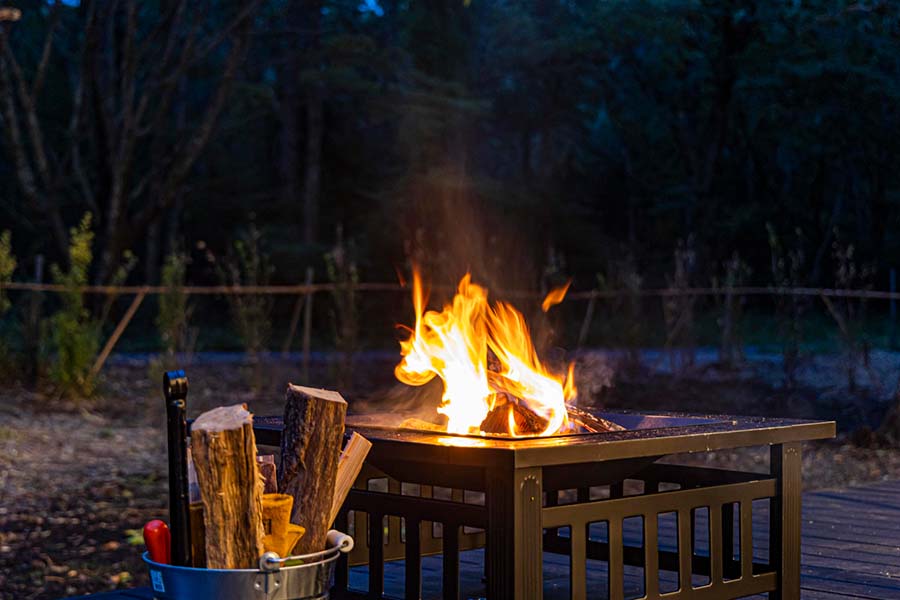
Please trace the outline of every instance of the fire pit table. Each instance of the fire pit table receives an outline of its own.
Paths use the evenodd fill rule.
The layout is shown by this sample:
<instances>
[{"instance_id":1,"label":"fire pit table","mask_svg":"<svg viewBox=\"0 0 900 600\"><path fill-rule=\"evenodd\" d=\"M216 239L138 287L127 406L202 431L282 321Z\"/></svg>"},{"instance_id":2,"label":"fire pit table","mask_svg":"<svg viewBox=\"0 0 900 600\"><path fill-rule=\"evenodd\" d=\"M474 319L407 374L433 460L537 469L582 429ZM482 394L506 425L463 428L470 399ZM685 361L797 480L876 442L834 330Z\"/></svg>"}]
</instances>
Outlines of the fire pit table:
<instances>
[{"instance_id":1,"label":"fire pit table","mask_svg":"<svg viewBox=\"0 0 900 600\"><path fill-rule=\"evenodd\" d=\"M731 599L768 592L770 598L798 599L800 594L801 441L834 437L835 422L748 417L622 412L597 415L626 427L626 431L503 439L371 426L363 419L348 418L348 429L357 431L373 442L366 468L347 500L335 527L356 529L357 550L339 563L336 580L338 598L383 598L385 561L405 559L405 598L420 598L422 585L421 556L441 553L443 598L459 598L459 551L484 546L486 588L488 598L542 599L544 551L570 556L571 599L587 598L589 560L605 565L608 585L606 598L624 600L624 575L626 564L643 569L643 599L682 599L691 598ZM769 473L682 466L659 461L666 456L682 453L704 453L751 446L770 446ZM754 560L753 501L767 501L769 541L767 561ZM280 445L281 418L257 416L254 426L258 444ZM660 515L674 513L677 547L660 545ZM368 564L368 592L349 590L349 566ZM698 512L707 514L708 541L703 549L694 548ZM642 520L640 545L623 535L623 523L634 518ZM677 589L663 594L660 590L660 570L677 572ZM604 540L590 533L598 523L605 527ZM452 490L442 499L437 492L443 487ZM696 576L707 578L698 586Z\"/></svg>"}]
</instances>

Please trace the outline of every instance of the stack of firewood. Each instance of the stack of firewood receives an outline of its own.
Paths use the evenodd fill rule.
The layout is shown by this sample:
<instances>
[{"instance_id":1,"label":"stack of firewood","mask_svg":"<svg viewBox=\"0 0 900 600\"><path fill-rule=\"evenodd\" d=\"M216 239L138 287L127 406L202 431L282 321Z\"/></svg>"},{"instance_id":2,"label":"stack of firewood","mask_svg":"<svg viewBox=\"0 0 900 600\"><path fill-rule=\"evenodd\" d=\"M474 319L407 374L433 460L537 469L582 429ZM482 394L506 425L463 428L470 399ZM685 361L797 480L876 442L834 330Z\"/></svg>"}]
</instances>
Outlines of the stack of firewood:
<instances>
[{"instance_id":1,"label":"stack of firewood","mask_svg":"<svg viewBox=\"0 0 900 600\"><path fill-rule=\"evenodd\" d=\"M193 424L191 432L192 456L200 490L205 557L206 568L255 568L264 551L276 551L279 555L311 553L325 549L327 533L362 466L371 444L355 432L342 452L347 403L336 392L289 385L286 394L280 468L277 474L277 493L269 493L276 483L263 475L268 463L258 461L251 414L244 405L220 407L202 414Z\"/></svg>"}]
</instances>

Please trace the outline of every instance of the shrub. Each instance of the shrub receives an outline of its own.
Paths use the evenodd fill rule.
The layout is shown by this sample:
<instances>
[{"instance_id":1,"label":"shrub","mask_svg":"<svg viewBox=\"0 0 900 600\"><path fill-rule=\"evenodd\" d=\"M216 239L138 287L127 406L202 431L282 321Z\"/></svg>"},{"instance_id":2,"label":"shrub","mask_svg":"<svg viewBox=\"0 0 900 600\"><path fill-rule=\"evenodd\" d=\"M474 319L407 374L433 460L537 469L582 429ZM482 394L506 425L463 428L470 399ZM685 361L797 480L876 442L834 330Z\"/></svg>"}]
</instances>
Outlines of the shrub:
<instances>
[{"instance_id":1,"label":"shrub","mask_svg":"<svg viewBox=\"0 0 900 600\"><path fill-rule=\"evenodd\" d=\"M259 389L261 385L261 376L258 354L266 349L271 333L271 324L272 298L263 294L230 294L226 296L234 326L237 331L249 360L254 366L253 384L255 389ZM218 267L219 276L223 284L236 287L245 286L262 286L268 284L273 270L262 247L262 237L260 231L252 224L248 231L235 241L233 251Z\"/></svg>"},{"instance_id":2,"label":"shrub","mask_svg":"<svg viewBox=\"0 0 900 600\"><path fill-rule=\"evenodd\" d=\"M70 230L69 267L65 272L54 264L51 269L53 281L64 288L59 294L61 305L59 309L50 319L50 330L52 348L55 354L50 372L51 379L68 395L88 396L94 392L95 381L90 371L93 360L98 352L100 340L100 327L98 322L92 319L84 303L84 296L79 288L88 284L88 275L93 256L91 247L94 235L91 229L91 217L88 212L77 226Z\"/></svg>"},{"instance_id":3,"label":"shrub","mask_svg":"<svg viewBox=\"0 0 900 600\"><path fill-rule=\"evenodd\" d=\"M128 275L133 269L137 263L137 257L129 250L125 250L122 255L122 262L113 273L108 285L112 287L123 286L126 282ZM116 292L106 294L98 321L98 327L107 322L116 299L120 296Z\"/></svg>"},{"instance_id":4,"label":"shrub","mask_svg":"<svg viewBox=\"0 0 900 600\"><path fill-rule=\"evenodd\" d=\"M189 326L190 318L193 311L184 288L188 258L184 254L175 253L166 257L161 274L161 284L167 290L159 296L158 314L155 323L163 345L164 353L153 362L154 379L159 371L177 368L177 355L190 355L194 350L198 330Z\"/></svg>"},{"instance_id":5,"label":"shrub","mask_svg":"<svg viewBox=\"0 0 900 600\"><path fill-rule=\"evenodd\" d=\"M674 272L667 276L667 290L671 294L663 297L663 313L666 332L665 345L673 370L682 371L694 365L696 344L694 328L694 319L696 296L685 293L692 285L697 262L697 258L692 235L686 241L679 240L674 253Z\"/></svg>"},{"instance_id":6,"label":"shrub","mask_svg":"<svg viewBox=\"0 0 900 600\"><path fill-rule=\"evenodd\" d=\"M744 358L740 323L743 311L744 298L734 294L735 289L744 285L751 273L751 269L741 258L738 252L734 252L731 257L723 263L724 275L720 282L716 276L713 280L713 288L721 292L721 295L716 297L720 314L717 321L721 329L721 340L719 350L719 359L722 364L729 366Z\"/></svg>"},{"instance_id":7,"label":"shrub","mask_svg":"<svg viewBox=\"0 0 900 600\"><path fill-rule=\"evenodd\" d=\"M865 334L866 303L864 298L840 298L830 299L823 295L822 299L828 311L838 327L843 351L844 367L849 391L855 392L857 387L857 370L860 365L868 372L871 384L880 387L880 382L870 367L869 360L870 343ZM836 239L832 245L834 264L835 288L842 289L870 290L875 267L869 265L860 265L857 261L853 244L841 244L839 235L835 232Z\"/></svg>"},{"instance_id":8,"label":"shrub","mask_svg":"<svg viewBox=\"0 0 900 600\"><path fill-rule=\"evenodd\" d=\"M797 384L796 375L800 360L800 348L803 336L802 319L806 304L800 296L777 293L781 290L801 286L803 282L802 273L805 262L805 254L803 250L805 243L804 236L799 228L795 230L795 240L792 248L783 247L772 224L766 223L771 259L771 271L775 290L776 312L779 332L782 342L783 365L786 386L791 389Z\"/></svg>"},{"instance_id":9,"label":"shrub","mask_svg":"<svg viewBox=\"0 0 900 600\"><path fill-rule=\"evenodd\" d=\"M4 285L10 282L17 265L17 261L12 253L11 244L11 234L9 230L5 230L0 235L0 317L10 308L11 304L4 291Z\"/></svg>"},{"instance_id":10,"label":"shrub","mask_svg":"<svg viewBox=\"0 0 900 600\"><path fill-rule=\"evenodd\" d=\"M11 304L4 290L4 286L10 282L17 265L17 262L12 253L11 244L11 232L7 230L0 233L0 319L9 310ZM10 363L10 349L8 343L2 338L0 338L0 369L5 369Z\"/></svg>"},{"instance_id":11,"label":"shrub","mask_svg":"<svg viewBox=\"0 0 900 600\"><path fill-rule=\"evenodd\" d=\"M337 245L324 256L328 278L335 285L332 292L333 306L331 311L332 325L335 347L340 355L337 376L338 387L343 387L349 384L353 366L353 356L358 347L359 328L358 323L358 307L356 301L356 286L359 281L357 265L353 258L352 243L349 250L344 244L339 227Z\"/></svg>"},{"instance_id":12,"label":"shrub","mask_svg":"<svg viewBox=\"0 0 900 600\"><path fill-rule=\"evenodd\" d=\"M644 342L645 328L641 292L643 281L634 256L623 248L618 258L608 259L606 273L597 273L597 291L602 292L614 291L619 292L608 300L606 313L603 320L607 323L618 323L622 329L615 331L616 337L611 340L603 340L603 344L618 342L626 349L626 353L618 363L618 367L632 374L638 373L641 368L641 347ZM578 348L586 345L596 306L596 297L592 297L589 302L579 335Z\"/></svg>"},{"instance_id":13,"label":"shrub","mask_svg":"<svg viewBox=\"0 0 900 600\"><path fill-rule=\"evenodd\" d=\"M627 355L625 361L625 367L635 373L641 368L641 356L640 351L644 334L644 322L640 295L643 279L638 271L637 265L633 255L628 252L622 260L617 261L614 272L615 276L615 286L624 291L624 295L618 298L616 307L621 313L625 321L624 336L624 341L627 348Z\"/></svg>"}]
</instances>

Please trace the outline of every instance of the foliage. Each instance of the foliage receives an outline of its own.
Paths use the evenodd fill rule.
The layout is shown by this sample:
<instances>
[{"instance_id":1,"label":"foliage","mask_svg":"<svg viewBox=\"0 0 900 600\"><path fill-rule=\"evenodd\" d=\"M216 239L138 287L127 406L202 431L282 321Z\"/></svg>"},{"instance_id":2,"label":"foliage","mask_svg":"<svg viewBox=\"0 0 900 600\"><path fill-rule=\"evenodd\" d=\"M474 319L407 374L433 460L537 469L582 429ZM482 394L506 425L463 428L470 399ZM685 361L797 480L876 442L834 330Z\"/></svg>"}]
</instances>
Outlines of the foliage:
<instances>
[{"instance_id":1,"label":"foliage","mask_svg":"<svg viewBox=\"0 0 900 600\"><path fill-rule=\"evenodd\" d=\"M233 243L233 250L218 267L219 277L223 284L238 288L244 286L263 286L269 283L272 271L268 258L262 246L262 233L252 224L243 235ZM258 363L258 354L266 349L271 333L271 317L272 297L264 294L248 294L237 293L226 295L233 323L250 361Z\"/></svg>"},{"instance_id":2,"label":"foliage","mask_svg":"<svg viewBox=\"0 0 900 600\"><path fill-rule=\"evenodd\" d=\"M601 291L622 290L623 294L615 296L612 300L609 313L605 318L610 321L621 322L624 327L622 343L627 350L626 358L620 366L634 373L639 372L641 365L641 349L645 342L646 326L640 292L644 281L631 253L624 253L622 258L611 260L606 273L597 275L597 289ZM586 341L587 328L585 323L580 337L579 346L583 345Z\"/></svg>"},{"instance_id":3,"label":"foliage","mask_svg":"<svg viewBox=\"0 0 900 600\"><path fill-rule=\"evenodd\" d=\"M864 334L866 302L864 298L842 298L830 299L823 296L823 302L837 325L843 347L848 390L855 393L857 386L857 369L861 366L867 370L871 377L873 372L869 367L869 343ZM855 247L851 244L844 244L837 238L832 246L835 268L835 284L838 289L871 289L872 268L867 265L858 265L855 256ZM876 378L872 383L880 385Z\"/></svg>"},{"instance_id":4,"label":"foliage","mask_svg":"<svg viewBox=\"0 0 900 600\"><path fill-rule=\"evenodd\" d=\"M716 298L719 303L720 315L718 322L721 329L721 339L719 347L720 362L726 365L732 365L739 360L743 359L743 343L740 324L745 299L735 294L735 288L742 287L749 278L751 271L749 267L741 258L738 252L734 252L729 260L723 262L724 274L721 283L717 278L713 278L713 288L721 290L722 294Z\"/></svg>"},{"instance_id":5,"label":"foliage","mask_svg":"<svg viewBox=\"0 0 900 600\"><path fill-rule=\"evenodd\" d=\"M0 319L9 310L11 304L4 290L4 285L10 282L17 265L16 259L12 252L11 243L11 231L5 230L0 235ZM10 352L9 345L4 338L0 338L0 370L5 370L10 364Z\"/></svg>"},{"instance_id":6,"label":"foliage","mask_svg":"<svg viewBox=\"0 0 900 600\"><path fill-rule=\"evenodd\" d=\"M782 352L786 386L792 388L796 386L796 374L800 360L800 349L803 338L803 316L807 306L803 298L797 295L778 294L779 289L798 287L802 285L803 270L805 266L804 239L802 231L797 228L794 232L794 238L791 246L785 248L774 227L767 222L767 227L771 258L771 271L779 336L782 342Z\"/></svg>"},{"instance_id":7,"label":"foliage","mask_svg":"<svg viewBox=\"0 0 900 600\"><path fill-rule=\"evenodd\" d=\"M5 229L0 235L0 317L10 308L11 304L4 290L4 284L11 282L13 274L17 265L16 259L12 252L11 243L11 232Z\"/></svg>"},{"instance_id":8,"label":"foliage","mask_svg":"<svg viewBox=\"0 0 900 600\"><path fill-rule=\"evenodd\" d=\"M0 29L0 110L4 127L5 158L16 167L8 171L23 199L19 213L44 225L43 234L62 256L69 242L64 222L71 205L92 212L102 229L95 242L97 260L92 273L98 282L111 283L118 267L129 260L123 253L133 240L160 231L156 226L168 210L177 204L184 182L209 141L245 52L256 2L239 0L226 6L201 0L133 4L78 2L29 3L21 23ZM181 82L193 79L192 94Z\"/></svg>"},{"instance_id":9,"label":"foliage","mask_svg":"<svg viewBox=\"0 0 900 600\"><path fill-rule=\"evenodd\" d=\"M92 247L94 238L91 215L86 212L78 226L70 229L70 243L68 255L68 269L64 270L54 264L51 269L54 283L64 288L59 294L61 306L50 318L50 331L52 347L55 353L50 372L51 378L65 394L88 396L93 393L96 382L90 372L92 363L98 352L100 341L100 325L91 316L85 305L84 296L79 288L88 284L88 276L93 258Z\"/></svg>"},{"instance_id":10,"label":"foliage","mask_svg":"<svg viewBox=\"0 0 900 600\"><path fill-rule=\"evenodd\" d=\"M133 252L129 249L122 250L121 261L114 269L109 281L110 287L118 287L124 285L129 275L136 265L137 259ZM105 295L104 302L98 320L100 324L106 323L111 313L113 306L119 295L118 293L110 293Z\"/></svg>"},{"instance_id":11,"label":"foliage","mask_svg":"<svg viewBox=\"0 0 900 600\"><path fill-rule=\"evenodd\" d=\"M681 370L694 365L696 345L694 326L696 296L685 293L692 285L695 275L697 259L693 238L689 238L685 241L679 241L674 253L674 271L668 278L667 291L672 293L663 297L663 311L666 329L666 339L665 346L668 351L671 364L674 369Z\"/></svg>"},{"instance_id":12,"label":"foliage","mask_svg":"<svg viewBox=\"0 0 900 600\"><path fill-rule=\"evenodd\" d=\"M451 284L469 265L497 277L522 270L518 288L538 281L548 245L564 256L574 289L588 289L624 249L641 268L642 288L669 286L672 248L692 236L695 282L710 282L737 248L748 267L747 285L771 285L773 275L765 223L777 223L780 232L804 231L783 255L802 251L803 266L787 278L813 287L830 284L836 228L853 247L856 262L874 266L873 287L884 287L880 275L900 261L900 135L900 34L900 2L733 0L654 0L558 2L339 2L231 4L214 11L206 1L178 18L165 19L163 4L145 4L132 16L124 3L99 3L95 21L87 5L28 3L21 21L4 29L4 103L6 134L0 153L0 186L21 261L40 251L63 264L53 210L41 210L41 199L56 207L64 225L76 210L91 209L99 226L97 245L118 250L156 226L160 243L132 248L140 260L139 280L152 280L161 257L172 251L170 234L208 241L223 256L251 210L272 241L271 259L285 282L300 280L303 266L321 263L338 222L356 242L358 267L376 281L391 280L408 240L415 239L429 262L449 272L434 283ZM12 55L27 85L42 92L34 103L20 99ZM239 69L226 71L233 51L248 34L254 38ZM252 33L240 30L233 8L252 12ZM202 135L210 107L221 106L214 134ZM44 35L54 31L47 67L41 70ZM165 44L148 43L150 36L177 41L164 61ZM26 123L32 112L40 126L33 141ZM232 88L226 103L218 104L220 88ZM130 56L128 40L144 50ZM32 154L43 146L45 162ZM787 298L781 314L790 322Z\"/></svg>"},{"instance_id":13,"label":"foliage","mask_svg":"<svg viewBox=\"0 0 900 600\"><path fill-rule=\"evenodd\" d=\"M155 323L165 351L152 368L154 379L160 371L177 368L178 354L182 355L182 360L187 360L187 356L191 354L195 346L198 330L189 326L193 308L184 289L188 258L182 253L174 253L167 256L161 274L161 285L167 290L159 295L159 307Z\"/></svg>"},{"instance_id":14,"label":"foliage","mask_svg":"<svg viewBox=\"0 0 900 600\"><path fill-rule=\"evenodd\" d=\"M336 286L332 291L333 307L331 311L332 324L335 347L341 356L336 380L340 388L350 384L353 365L353 354L359 349L359 312L356 296L356 287L359 282L359 275L354 256L354 248L352 242L348 247L344 245L342 232L339 227L336 246L324 256L328 280Z\"/></svg>"}]
</instances>

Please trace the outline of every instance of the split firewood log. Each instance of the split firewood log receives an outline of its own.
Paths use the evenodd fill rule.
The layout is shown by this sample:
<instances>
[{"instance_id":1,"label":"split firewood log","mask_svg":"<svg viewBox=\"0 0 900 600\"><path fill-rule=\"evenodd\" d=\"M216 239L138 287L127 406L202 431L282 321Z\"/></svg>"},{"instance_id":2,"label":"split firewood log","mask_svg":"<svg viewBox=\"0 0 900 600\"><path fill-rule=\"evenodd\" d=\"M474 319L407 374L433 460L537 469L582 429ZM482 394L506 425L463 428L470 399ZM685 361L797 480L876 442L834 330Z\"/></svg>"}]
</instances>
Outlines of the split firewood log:
<instances>
[{"instance_id":1,"label":"split firewood log","mask_svg":"<svg viewBox=\"0 0 900 600\"><path fill-rule=\"evenodd\" d=\"M251 415L244 404L217 408L202 414L194 422L191 429L192 455L201 495L205 540L206 567L216 569L255 568L259 558L264 551L263 543L262 500L263 486L257 465L257 453Z\"/></svg>"},{"instance_id":2,"label":"split firewood log","mask_svg":"<svg viewBox=\"0 0 900 600\"><path fill-rule=\"evenodd\" d=\"M294 549L295 553L303 554L320 551L325 548L327 533L331 524L331 516L337 471L341 450L347 404L338 392L309 388L290 384L287 388L281 446L282 459L278 485L280 492L294 497L291 522L305 528L306 532Z\"/></svg>"},{"instance_id":3,"label":"split firewood log","mask_svg":"<svg viewBox=\"0 0 900 600\"><path fill-rule=\"evenodd\" d=\"M334 494L331 511L330 522L334 522L338 515L348 494L360 473L366 458L373 444L360 434L354 432L342 451L338 467Z\"/></svg>"}]
</instances>

